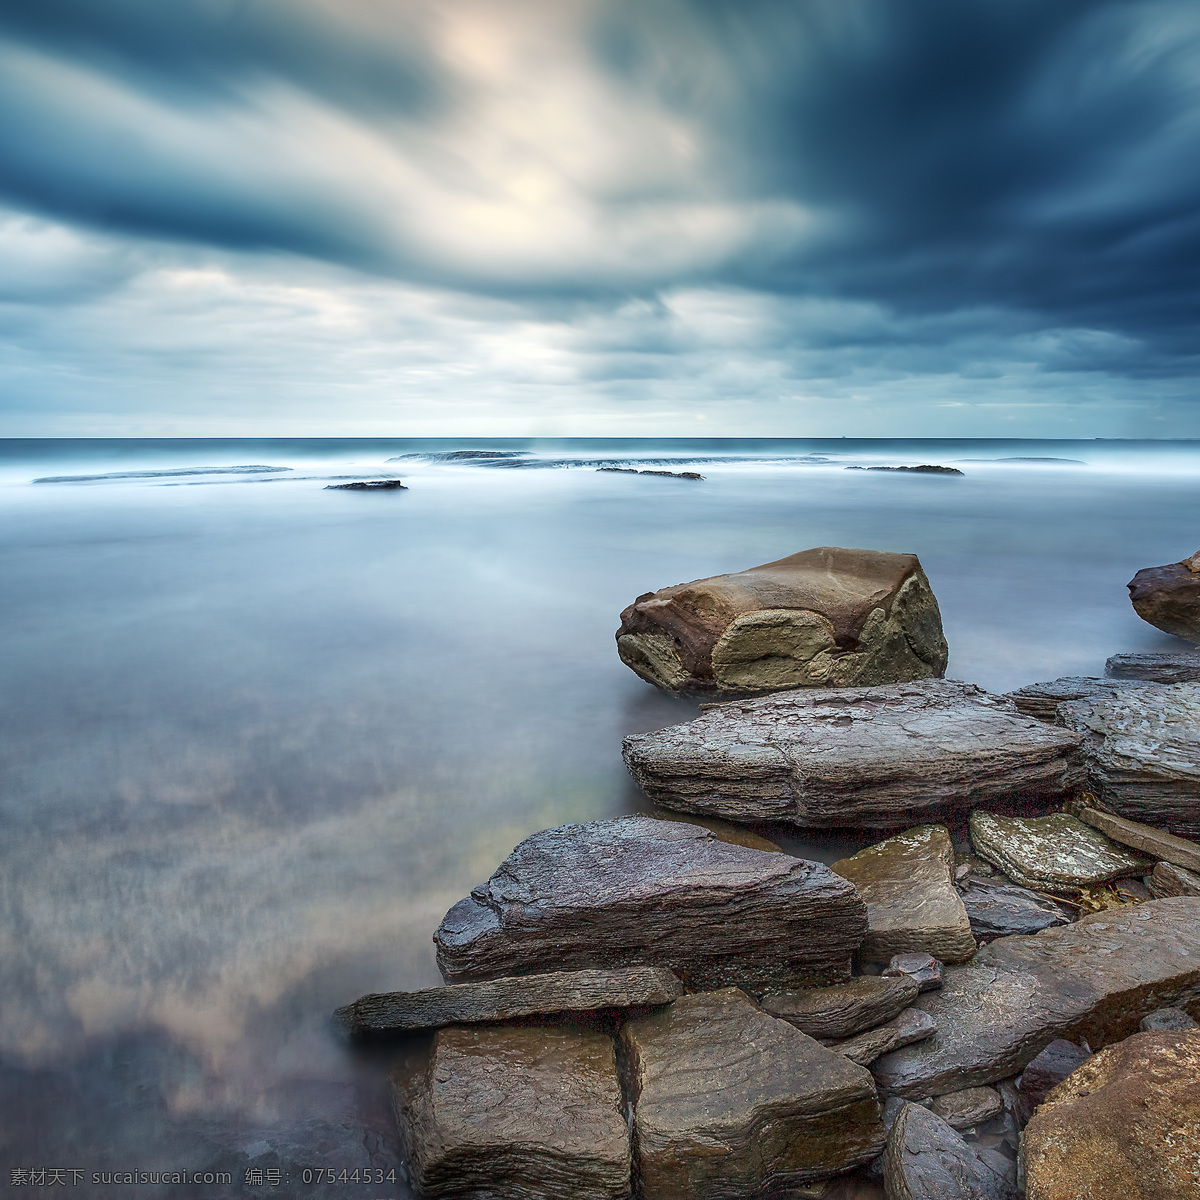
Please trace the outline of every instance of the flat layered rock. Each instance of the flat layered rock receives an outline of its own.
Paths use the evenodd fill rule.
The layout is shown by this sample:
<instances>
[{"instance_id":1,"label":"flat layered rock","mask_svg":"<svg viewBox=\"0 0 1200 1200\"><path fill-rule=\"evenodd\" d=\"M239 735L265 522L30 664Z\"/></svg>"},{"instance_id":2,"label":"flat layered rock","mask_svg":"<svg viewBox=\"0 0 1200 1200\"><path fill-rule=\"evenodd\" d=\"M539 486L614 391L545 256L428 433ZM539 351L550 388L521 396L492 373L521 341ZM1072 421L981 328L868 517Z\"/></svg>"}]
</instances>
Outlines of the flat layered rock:
<instances>
[{"instance_id":1,"label":"flat layered rock","mask_svg":"<svg viewBox=\"0 0 1200 1200\"><path fill-rule=\"evenodd\" d=\"M337 1011L334 1018L353 1036L407 1032L462 1023L500 1022L526 1016L589 1012L606 1009L622 1009L666 1004L683 994L683 983L667 969L648 967L633 967L608 970L565 971L419 990L368 995Z\"/></svg>"},{"instance_id":2,"label":"flat layered rock","mask_svg":"<svg viewBox=\"0 0 1200 1200\"><path fill-rule=\"evenodd\" d=\"M797 691L716 706L690 722L624 739L624 759L638 784L662 807L744 821L782 821L806 828L890 828L962 814L973 806L1020 796L1048 801L1067 797L1083 780L1076 753L1082 735L1019 714L1009 701L959 681L929 680L881 687Z\"/></svg>"},{"instance_id":3,"label":"flat layered rock","mask_svg":"<svg viewBox=\"0 0 1200 1200\"><path fill-rule=\"evenodd\" d=\"M957 1131L962 1131L987 1122L1001 1115L1004 1110L1003 1099L999 1091L990 1087L976 1087L935 1097L930 1110Z\"/></svg>"},{"instance_id":4,"label":"flat layered rock","mask_svg":"<svg viewBox=\"0 0 1200 1200\"><path fill-rule=\"evenodd\" d=\"M1082 752L1089 786L1108 811L1189 838L1200 838L1200 684L1191 683L1131 688L1117 697L1069 702L1059 707L1059 723L1083 736Z\"/></svg>"},{"instance_id":5,"label":"flat layered rock","mask_svg":"<svg viewBox=\"0 0 1200 1200\"><path fill-rule=\"evenodd\" d=\"M425 1196L476 1194L502 1196L511 1200L625 1200L631 1191L631 1154L612 1038L594 1031L568 1028L454 1027L438 1030L427 1056L403 1067L392 1075L392 1091L411 1183Z\"/></svg>"},{"instance_id":6,"label":"flat layered rock","mask_svg":"<svg viewBox=\"0 0 1200 1200\"><path fill-rule=\"evenodd\" d=\"M931 955L920 953L905 953L894 956L887 967L880 974L885 978L908 976L918 983L921 992L939 989L943 984L943 964Z\"/></svg>"},{"instance_id":7,"label":"flat layered rock","mask_svg":"<svg viewBox=\"0 0 1200 1200\"><path fill-rule=\"evenodd\" d=\"M1184 682L1200 682L1200 654L1190 652L1165 654L1139 653L1116 654L1106 660L1106 675L1113 678L1170 684Z\"/></svg>"},{"instance_id":8,"label":"flat layered rock","mask_svg":"<svg viewBox=\"0 0 1200 1200\"><path fill-rule=\"evenodd\" d=\"M1027 1200L1183 1200L1200 1196L1200 1032L1142 1032L1100 1052L1051 1093L1027 1126L1024 1137Z\"/></svg>"},{"instance_id":9,"label":"flat layered rock","mask_svg":"<svg viewBox=\"0 0 1200 1200\"><path fill-rule=\"evenodd\" d=\"M1160 898L1179 896L1200 897L1200 875L1169 863L1161 862L1156 864L1149 878L1151 893Z\"/></svg>"},{"instance_id":10,"label":"flat layered rock","mask_svg":"<svg viewBox=\"0 0 1200 1200\"><path fill-rule=\"evenodd\" d=\"M1069 923L1070 915L1052 901L1027 889L1011 884L1004 884L970 876L958 886L969 919L973 936L982 944L1013 934L1032 934L1046 928Z\"/></svg>"},{"instance_id":11,"label":"flat layered rock","mask_svg":"<svg viewBox=\"0 0 1200 1200\"><path fill-rule=\"evenodd\" d=\"M1200 871L1200 844L1165 832L1151 826L1086 806L1081 806L1076 812L1077 816L1086 823L1100 830L1115 842L1144 852L1152 856L1192 871Z\"/></svg>"},{"instance_id":12,"label":"flat layered rock","mask_svg":"<svg viewBox=\"0 0 1200 1200\"><path fill-rule=\"evenodd\" d=\"M831 1040L843 1039L881 1024L908 1007L921 990L919 982L910 976L888 978L869 976L858 976L845 983L826 987L769 993L761 998L761 1007L771 1015L785 1020L813 1038Z\"/></svg>"},{"instance_id":13,"label":"flat layered rock","mask_svg":"<svg viewBox=\"0 0 1200 1200\"><path fill-rule=\"evenodd\" d=\"M626 1023L621 1032L634 1108L633 1127L636 1166L644 1200L686 1200L788 1197L805 1184L867 1162L880 1153L885 1137L871 1074L786 1023L767 1015L737 988L687 996L660 1012Z\"/></svg>"},{"instance_id":14,"label":"flat layered rock","mask_svg":"<svg viewBox=\"0 0 1200 1200\"><path fill-rule=\"evenodd\" d=\"M883 1162L884 1178L887 1200L1016 1200L1017 1193L1014 1186L940 1117L919 1105L909 1103L903 1107L892 1126Z\"/></svg>"},{"instance_id":15,"label":"flat layered rock","mask_svg":"<svg viewBox=\"0 0 1200 1200\"><path fill-rule=\"evenodd\" d=\"M945 962L962 962L973 956L977 948L963 902L954 885L954 853L948 830L940 825L915 827L833 864L831 870L854 883L867 906L868 932L859 955L864 963L882 965L901 952L925 952Z\"/></svg>"},{"instance_id":16,"label":"flat layered rock","mask_svg":"<svg viewBox=\"0 0 1200 1200\"><path fill-rule=\"evenodd\" d=\"M739 984L760 992L796 984L836 982L849 976L850 962L866 931L866 908L853 886L824 866L779 853L725 843L703 826L638 816L542 830L519 844L490 880L450 910L435 935L439 967L448 981L537 973L551 962L563 970L641 965L669 968L697 989Z\"/></svg>"},{"instance_id":17,"label":"flat layered rock","mask_svg":"<svg viewBox=\"0 0 1200 1200\"><path fill-rule=\"evenodd\" d=\"M1019 712L1053 724L1056 718L1058 706L1065 702L1102 697L1108 698L1120 694L1129 687L1149 686L1130 680L1085 677L1064 677L1055 680L1030 684L1007 694Z\"/></svg>"},{"instance_id":18,"label":"flat layered rock","mask_svg":"<svg viewBox=\"0 0 1200 1200\"><path fill-rule=\"evenodd\" d=\"M948 654L936 600L915 555L819 546L745 571L697 580L642 595L622 612L617 644L622 661L648 682L669 691L743 694L811 686L832 687L904 681L943 676Z\"/></svg>"},{"instance_id":19,"label":"flat layered rock","mask_svg":"<svg viewBox=\"0 0 1200 1200\"><path fill-rule=\"evenodd\" d=\"M1195 642L1200 638L1200 551L1181 562L1139 570L1128 585L1131 602L1138 615L1153 626L1173 635Z\"/></svg>"},{"instance_id":20,"label":"flat layered rock","mask_svg":"<svg viewBox=\"0 0 1200 1200\"><path fill-rule=\"evenodd\" d=\"M1126 850L1095 829L1066 812L1043 817L1001 817L979 809L971 813L969 825L971 841L976 853L1000 868L1003 873L1019 884L1029 888L1054 891L1071 891L1116 879L1140 875L1151 867L1151 861Z\"/></svg>"},{"instance_id":21,"label":"flat layered rock","mask_svg":"<svg viewBox=\"0 0 1200 1200\"><path fill-rule=\"evenodd\" d=\"M924 1097L1000 1081L1016 1075L1056 1038L1076 1041L1083 1036L1092 1047L1103 1046L1134 1033L1142 1016L1167 1005L1189 1007L1200 1000L1200 899L1174 898L1088 915L1076 923L1046 930L1036 935L1000 938L981 950L970 964L947 968L943 990L921 995L915 1003L936 1018L939 1031L930 1039L885 1055L872 1069L882 1089L907 1097Z\"/></svg>"},{"instance_id":22,"label":"flat layered rock","mask_svg":"<svg viewBox=\"0 0 1200 1200\"><path fill-rule=\"evenodd\" d=\"M836 1043L831 1048L861 1066L868 1066L885 1053L926 1039L936 1033L936 1022L929 1014L918 1008L910 1007L885 1024L861 1033L850 1039Z\"/></svg>"}]
</instances>

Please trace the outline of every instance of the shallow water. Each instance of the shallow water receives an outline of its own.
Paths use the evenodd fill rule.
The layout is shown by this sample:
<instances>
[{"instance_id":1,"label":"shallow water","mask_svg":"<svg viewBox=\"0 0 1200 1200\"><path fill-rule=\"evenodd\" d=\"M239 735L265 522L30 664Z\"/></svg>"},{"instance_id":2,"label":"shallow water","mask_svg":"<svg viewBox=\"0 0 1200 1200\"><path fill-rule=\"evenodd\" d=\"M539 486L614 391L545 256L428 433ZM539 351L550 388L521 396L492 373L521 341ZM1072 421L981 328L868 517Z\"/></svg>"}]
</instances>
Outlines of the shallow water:
<instances>
[{"instance_id":1,"label":"shallow water","mask_svg":"<svg viewBox=\"0 0 1200 1200\"><path fill-rule=\"evenodd\" d=\"M430 938L444 910L490 873L518 840L541 827L632 812L643 804L620 765L620 736L688 718L694 707L654 692L619 663L612 640L621 608L644 591L831 543L919 553L938 598L951 648L950 674L998 691L1063 674L1100 674L1109 653L1183 647L1136 619L1123 586L1139 567L1177 560L1197 549L1198 443L864 442L142 442L0 443L0 543L3 547L0 953L0 1181L14 1169L84 1171L75 1195L408 1195L402 1184L306 1187L303 1168L393 1169L396 1153L377 1059L352 1057L327 1030L330 1011L364 992L438 983ZM228 1170L230 1186L92 1186L92 1172ZM34 478L245 466L291 467L290 472L147 476L33 484ZM595 471L592 460L643 465L663 458L706 475L703 482ZM927 463L958 465L962 478L847 471L845 466ZM369 493L323 490L328 481L399 475L408 491ZM457 449L526 450L521 467L435 457ZM788 842L827 862L873 839ZM280 1184L244 1187L245 1170L280 1171Z\"/></svg>"}]
</instances>

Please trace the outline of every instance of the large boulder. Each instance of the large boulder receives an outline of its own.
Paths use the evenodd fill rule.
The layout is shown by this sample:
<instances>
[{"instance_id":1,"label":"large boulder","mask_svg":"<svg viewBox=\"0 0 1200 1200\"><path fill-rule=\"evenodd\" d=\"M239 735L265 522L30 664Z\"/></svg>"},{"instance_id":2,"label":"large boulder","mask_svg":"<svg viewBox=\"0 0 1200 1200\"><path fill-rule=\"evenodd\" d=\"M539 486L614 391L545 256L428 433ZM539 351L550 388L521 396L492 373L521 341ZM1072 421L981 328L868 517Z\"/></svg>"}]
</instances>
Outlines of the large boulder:
<instances>
[{"instance_id":1,"label":"large boulder","mask_svg":"<svg viewBox=\"0 0 1200 1200\"><path fill-rule=\"evenodd\" d=\"M1194 642L1200 639L1200 551L1181 562L1139 570L1128 585L1132 606L1142 619L1163 631Z\"/></svg>"},{"instance_id":2,"label":"large boulder","mask_svg":"<svg viewBox=\"0 0 1200 1200\"><path fill-rule=\"evenodd\" d=\"M491 878L448 912L435 935L439 965L447 980L483 979L545 971L641 965L671 968L696 989L740 985L757 992L797 983L826 983L848 978L851 959L866 931L866 907L852 885L822 865L783 854L726 843L704 827L637 816L543 830L520 843Z\"/></svg>"},{"instance_id":3,"label":"large boulder","mask_svg":"<svg viewBox=\"0 0 1200 1200\"><path fill-rule=\"evenodd\" d=\"M962 962L972 957L977 948L967 913L953 882L954 852L947 828L938 825L913 828L833 864L831 870L854 883L867 906L868 932L859 955L862 963L883 966L899 953L923 951L944 962Z\"/></svg>"},{"instance_id":4,"label":"large boulder","mask_svg":"<svg viewBox=\"0 0 1200 1200\"><path fill-rule=\"evenodd\" d=\"M1002 937L981 950L970 964L946 969L943 990L921 995L914 1003L936 1019L939 1031L929 1040L887 1054L872 1069L882 1089L908 1097L926 1097L1014 1077L1057 1037L1076 1041L1082 1036L1095 1048L1135 1033L1142 1016L1170 1004L1193 1010L1200 1001L1200 898L1172 898L1086 916L1076 923L1046 930L1036 935Z\"/></svg>"},{"instance_id":5,"label":"large boulder","mask_svg":"<svg viewBox=\"0 0 1200 1200\"><path fill-rule=\"evenodd\" d=\"M735 1200L739 1198L792 1197L807 1183L866 1163L880 1153L885 1137L870 1073L787 1024L762 1012L742 991L727 989L687 996L653 1015L628 1022L621 1031L632 1101L635 1167L644 1200Z\"/></svg>"},{"instance_id":6,"label":"large boulder","mask_svg":"<svg viewBox=\"0 0 1200 1200\"><path fill-rule=\"evenodd\" d=\"M439 1029L427 1053L405 1064L392 1075L392 1089L410 1181L423 1196L491 1195L512 1200L626 1200L631 1191L631 1152L612 1038L593 1030L564 1028L464 1027Z\"/></svg>"},{"instance_id":7,"label":"large boulder","mask_svg":"<svg viewBox=\"0 0 1200 1200\"><path fill-rule=\"evenodd\" d=\"M1106 675L1112 678L1161 683L1200 682L1200 654L1193 652L1171 653L1130 653L1113 655L1106 660Z\"/></svg>"},{"instance_id":8,"label":"large boulder","mask_svg":"<svg viewBox=\"0 0 1200 1200\"><path fill-rule=\"evenodd\" d=\"M1062 704L1058 711L1059 723L1083 736L1082 748L1089 785L1105 808L1127 818L1163 828L1182 837L1200 838L1200 684L1180 684L1133 687L1111 698L1096 697Z\"/></svg>"},{"instance_id":9,"label":"large boulder","mask_svg":"<svg viewBox=\"0 0 1200 1200\"><path fill-rule=\"evenodd\" d=\"M919 1105L909 1103L904 1105L892 1125L883 1162L884 1181L887 1200L1016 1200L1017 1192L1014 1184L974 1149L941 1117Z\"/></svg>"},{"instance_id":10,"label":"large boulder","mask_svg":"<svg viewBox=\"0 0 1200 1200\"><path fill-rule=\"evenodd\" d=\"M624 739L624 760L646 793L664 807L740 821L781 821L808 828L890 828L959 815L980 803L1006 802L1017 796L1045 800L1065 798L1083 781L1077 760L1080 735L1019 714L1008 701L961 682L928 680L880 687L797 691L716 706L692 721Z\"/></svg>"},{"instance_id":11,"label":"large boulder","mask_svg":"<svg viewBox=\"0 0 1200 1200\"><path fill-rule=\"evenodd\" d=\"M1200 1031L1161 1031L1140 1033L1100 1052L1052 1091L1031 1119L1024 1136L1024 1159L1028 1200L1178 1200L1200 1196Z\"/></svg>"},{"instance_id":12,"label":"large boulder","mask_svg":"<svg viewBox=\"0 0 1200 1200\"><path fill-rule=\"evenodd\" d=\"M881 1024L907 1008L921 990L919 982L910 976L886 978L875 976L857 976L845 983L819 988L793 990L765 994L761 1000L761 1007L771 1015L787 1021L811 1037L828 1040L844 1039Z\"/></svg>"},{"instance_id":13,"label":"large boulder","mask_svg":"<svg viewBox=\"0 0 1200 1200\"><path fill-rule=\"evenodd\" d=\"M943 676L948 658L937 603L916 555L819 546L745 571L697 580L642 595L622 612L617 641L620 658L646 681L670 691L746 694L802 687L846 686L896 682Z\"/></svg>"}]
</instances>

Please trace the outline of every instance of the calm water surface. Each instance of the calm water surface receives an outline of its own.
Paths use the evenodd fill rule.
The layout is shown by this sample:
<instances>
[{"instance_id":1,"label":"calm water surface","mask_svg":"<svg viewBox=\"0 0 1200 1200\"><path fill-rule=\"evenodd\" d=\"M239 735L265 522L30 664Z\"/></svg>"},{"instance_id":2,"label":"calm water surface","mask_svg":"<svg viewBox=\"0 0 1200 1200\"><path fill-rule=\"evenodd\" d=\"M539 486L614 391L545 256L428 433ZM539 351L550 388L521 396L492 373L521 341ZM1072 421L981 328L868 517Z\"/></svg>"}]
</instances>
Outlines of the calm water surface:
<instances>
[{"instance_id":1,"label":"calm water surface","mask_svg":"<svg viewBox=\"0 0 1200 1200\"><path fill-rule=\"evenodd\" d=\"M16 1170L65 1170L75 1195L406 1196L404 1185L305 1187L303 1168L391 1169L397 1163L379 1056L354 1057L328 1031L329 1013L363 992L437 984L430 937L445 910L491 872L519 839L545 826L618 815L644 806L620 764L621 735L686 719L695 709L657 693L619 664L612 639L620 610L639 593L829 544L917 552L938 596L951 649L950 675L1000 690L1065 674L1100 674L1109 653L1183 647L1135 618L1124 585L1139 567L1177 560L1197 549L1200 446L1192 443L864 442L0 442L2 820L0 888L0 1185ZM93 1186L95 1171L229 1171L230 1186ZM33 478L237 465L291 467L279 474L181 475L33 484ZM589 461L658 459L706 474L704 483L596 471ZM957 464L961 479L845 471L847 464ZM323 490L330 477L372 478L400 473L409 490L371 494ZM437 457L462 448L529 451L507 466ZM789 843L826 862L872 839ZM246 1171L264 1171L262 1187L245 1185Z\"/></svg>"}]
</instances>

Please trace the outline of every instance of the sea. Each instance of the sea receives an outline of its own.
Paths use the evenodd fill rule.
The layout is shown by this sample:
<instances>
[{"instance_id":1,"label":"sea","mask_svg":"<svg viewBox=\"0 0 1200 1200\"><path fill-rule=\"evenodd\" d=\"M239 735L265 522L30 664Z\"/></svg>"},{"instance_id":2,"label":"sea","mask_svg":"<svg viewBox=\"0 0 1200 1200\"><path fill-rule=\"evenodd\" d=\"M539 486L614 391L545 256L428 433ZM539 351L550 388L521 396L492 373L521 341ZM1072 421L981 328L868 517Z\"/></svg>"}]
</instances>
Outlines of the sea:
<instances>
[{"instance_id":1,"label":"sea","mask_svg":"<svg viewBox=\"0 0 1200 1200\"><path fill-rule=\"evenodd\" d=\"M650 810L621 765L621 736L690 719L696 705L659 693L620 664L613 641L621 610L640 594L827 544L917 553L938 598L951 653L948 675L998 692L1063 675L1102 675L1109 654L1186 648L1137 619L1124 586L1139 568L1180 560L1200 547L1200 441L872 440L273 439L0 441L0 1183L15 1195L407 1197L386 1080L397 1049L346 1045L330 1016L361 994L439 984L431 937L446 910L488 876L521 838L546 827ZM852 829L826 839L767 829L795 853L829 862L876 839ZM959 475L848 469L926 464L955 468ZM405 488L342 490L329 485L397 479ZM641 471L694 472L691 480Z\"/></svg>"}]
</instances>

